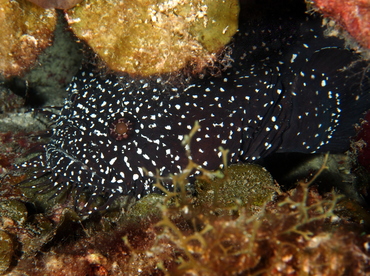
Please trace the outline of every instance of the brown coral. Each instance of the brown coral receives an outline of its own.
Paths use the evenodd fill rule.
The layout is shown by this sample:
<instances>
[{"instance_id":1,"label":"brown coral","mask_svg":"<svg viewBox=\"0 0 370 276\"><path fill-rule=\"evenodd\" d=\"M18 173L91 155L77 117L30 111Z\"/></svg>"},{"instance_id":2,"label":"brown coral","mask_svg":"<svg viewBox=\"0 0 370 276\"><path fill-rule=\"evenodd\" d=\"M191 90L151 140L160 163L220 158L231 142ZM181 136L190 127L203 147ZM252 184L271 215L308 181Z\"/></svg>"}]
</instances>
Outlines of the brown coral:
<instances>
[{"instance_id":1,"label":"brown coral","mask_svg":"<svg viewBox=\"0 0 370 276\"><path fill-rule=\"evenodd\" d=\"M56 14L54 10L45 10L25 0L10 1L6 0L0 0L0 22L1 28L0 33L0 37L5 38L0 41L0 73L7 77L14 75L20 75L32 65L41 51L51 43L52 39L52 34L56 24Z\"/></svg>"}]
</instances>

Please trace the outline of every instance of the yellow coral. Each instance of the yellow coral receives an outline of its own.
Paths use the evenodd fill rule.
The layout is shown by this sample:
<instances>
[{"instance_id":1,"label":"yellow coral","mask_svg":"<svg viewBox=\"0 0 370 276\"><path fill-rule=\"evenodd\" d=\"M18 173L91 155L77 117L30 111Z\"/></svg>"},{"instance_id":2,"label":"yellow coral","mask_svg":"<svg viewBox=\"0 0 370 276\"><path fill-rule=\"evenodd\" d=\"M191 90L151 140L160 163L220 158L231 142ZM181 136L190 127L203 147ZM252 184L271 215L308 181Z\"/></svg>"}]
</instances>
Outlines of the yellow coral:
<instances>
[{"instance_id":1,"label":"yellow coral","mask_svg":"<svg viewBox=\"0 0 370 276\"><path fill-rule=\"evenodd\" d=\"M239 8L237 0L139 0L134 1L128 0L111 1L103 0L86 0L68 12L67 19L74 33L81 39L85 40L100 57L105 61L109 68L118 71L141 75L149 75L157 73L165 73L178 70L190 64L201 68L206 65L215 61L217 52L228 43L237 30Z\"/></svg>"}]
</instances>

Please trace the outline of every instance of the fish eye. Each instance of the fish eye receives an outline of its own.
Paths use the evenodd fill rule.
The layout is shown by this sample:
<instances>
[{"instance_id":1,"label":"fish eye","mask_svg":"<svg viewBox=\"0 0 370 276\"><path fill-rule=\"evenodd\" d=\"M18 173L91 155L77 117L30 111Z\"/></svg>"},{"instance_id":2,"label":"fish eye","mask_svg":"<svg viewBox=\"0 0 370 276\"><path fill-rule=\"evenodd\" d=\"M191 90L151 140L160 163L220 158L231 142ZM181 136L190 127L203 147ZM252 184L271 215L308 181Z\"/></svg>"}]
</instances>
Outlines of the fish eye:
<instances>
[{"instance_id":1,"label":"fish eye","mask_svg":"<svg viewBox=\"0 0 370 276\"><path fill-rule=\"evenodd\" d=\"M133 120L126 117L119 117L121 118L117 118L110 123L109 130L109 135L114 139L118 141L124 140L128 138L133 134L134 126Z\"/></svg>"}]
</instances>

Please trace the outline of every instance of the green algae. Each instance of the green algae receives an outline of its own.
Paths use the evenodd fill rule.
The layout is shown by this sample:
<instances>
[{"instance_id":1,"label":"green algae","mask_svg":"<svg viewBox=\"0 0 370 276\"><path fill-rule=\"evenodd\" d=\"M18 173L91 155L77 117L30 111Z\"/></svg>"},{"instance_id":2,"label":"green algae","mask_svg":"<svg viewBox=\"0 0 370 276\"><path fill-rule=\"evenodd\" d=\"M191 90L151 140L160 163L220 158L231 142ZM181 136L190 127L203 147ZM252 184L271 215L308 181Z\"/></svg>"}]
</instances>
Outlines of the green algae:
<instances>
[{"instance_id":1,"label":"green algae","mask_svg":"<svg viewBox=\"0 0 370 276\"><path fill-rule=\"evenodd\" d=\"M266 202L271 200L277 188L274 184L273 178L265 168L255 164L235 164L228 167L224 170L224 178L216 178L210 181L200 180L195 182L196 191L198 192L198 200L199 204L204 204L218 208L231 208L239 206L248 205L252 207L261 207Z\"/></svg>"},{"instance_id":2,"label":"green algae","mask_svg":"<svg viewBox=\"0 0 370 276\"><path fill-rule=\"evenodd\" d=\"M163 195L152 193L154 194L149 194L145 196L128 209L127 213L123 216L121 220L123 224L127 225L142 224L148 224L153 219L157 219L162 216L161 206L163 206L165 199Z\"/></svg>"}]
</instances>

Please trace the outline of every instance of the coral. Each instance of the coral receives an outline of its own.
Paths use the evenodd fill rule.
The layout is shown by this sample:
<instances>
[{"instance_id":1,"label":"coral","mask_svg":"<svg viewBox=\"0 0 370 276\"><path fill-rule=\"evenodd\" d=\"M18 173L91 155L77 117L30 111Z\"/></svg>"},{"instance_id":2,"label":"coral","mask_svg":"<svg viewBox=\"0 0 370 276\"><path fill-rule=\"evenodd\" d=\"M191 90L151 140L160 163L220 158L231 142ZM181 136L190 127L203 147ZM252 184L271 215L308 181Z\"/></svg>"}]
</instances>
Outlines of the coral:
<instances>
[{"instance_id":1,"label":"coral","mask_svg":"<svg viewBox=\"0 0 370 276\"><path fill-rule=\"evenodd\" d=\"M73 7L77 4L83 1L81 0L27 0L43 8L48 9L56 8L61 9L69 9Z\"/></svg>"},{"instance_id":2,"label":"coral","mask_svg":"<svg viewBox=\"0 0 370 276\"><path fill-rule=\"evenodd\" d=\"M2 27L0 31L0 37L8 39L2 39L0 46L0 73L7 77L14 75L20 75L34 63L39 53L52 42L52 33L55 27L56 21L56 13L52 10L45 10L25 0L10 1L6 0L1 0L0 3L1 12L0 17L0 24Z\"/></svg>"},{"instance_id":3,"label":"coral","mask_svg":"<svg viewBox=\"0 0 370 276\"><path fill-rule=\"evenodd\" d=\"M86 41L89 45L104 61L110 69L138 75L148 75L176 71L190 64L193 68L200 68L213 63L216 59L216 55L231 38L235 33L238 27L238 14L239 10L238 1L234 0L180 0L166 1L162 0L134 1L117 1L87 0L67 12L67 19L74 33L81 39Z\"/></svg>"},{"instance_id":4,"label":"coral","mask_svg":"<svg viewBox=\"0 0 370 276\"><path fill-rule=\"evenodd\" d=\"M314 10L322 14L326 17L330 17L353 37L361 46L365 48L370 49L370 1L366 0L352 0L348 1L336 0L311 0L306 2L311 3Z\"/></svg>"},{"instance_id":5,"label":"coral","mask_svg":"<svg viewBox=\"0 0 370 276\"><path fill-rule=\"evenodd\" d=\"M13 243L11 237L4 231L0 231L0 274L3 274L9 268L13 255L14 250L13 249Z\"/></svg>"}]
</instances>

